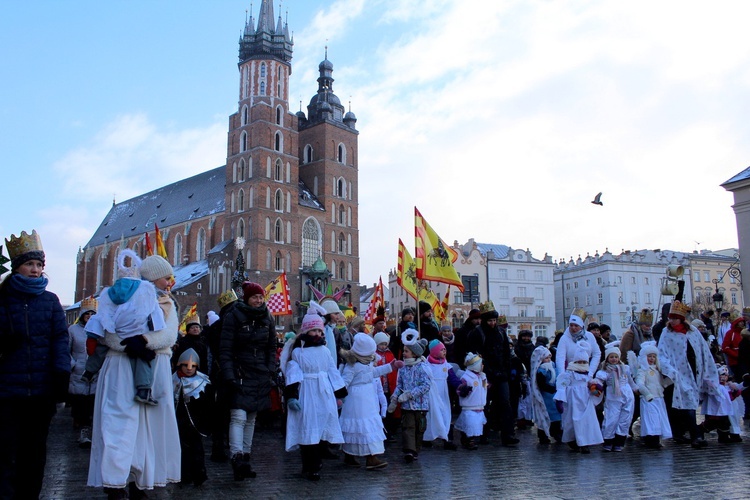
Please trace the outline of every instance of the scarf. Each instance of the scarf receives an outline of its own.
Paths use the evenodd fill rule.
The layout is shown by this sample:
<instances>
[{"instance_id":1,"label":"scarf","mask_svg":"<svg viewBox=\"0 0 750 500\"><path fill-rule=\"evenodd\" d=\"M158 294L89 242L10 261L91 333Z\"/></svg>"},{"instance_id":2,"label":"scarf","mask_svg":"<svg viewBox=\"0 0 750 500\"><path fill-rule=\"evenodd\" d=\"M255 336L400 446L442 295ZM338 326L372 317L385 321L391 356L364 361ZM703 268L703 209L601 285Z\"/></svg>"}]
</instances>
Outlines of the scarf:
<instances>
[{"instance_id":1,"label":"scarf","mask_svg":"<svg viewBox=\"0 0 750 500\"><path fill-rule=\"evenodd\" d=\"M326 344L325 337L324 335L314 337L309 335L308 332L300 335L298 340L301 342L303 347L311 347L322 346Z\"/></svg>"},{"instance_id":2,"label":"scarf","mask_svg":"<svg viewBox=\"0 0 750 500\"><path fill-rule=\"evenodd\" d=\"M670 326L671 330L677 333L686 334L688 330L685 324L683 323L679 323L678 325L674 326Z\"/></svg>"},{"instance_id":3,"label":"scarf","mask_svg":"<svg viewBox=\"0 0 750 500\"><path fill-rule=\"evenodd\" d=\"M109 297L115 305L120 305L126 302L131 298L138 288L140 286L141 280L122 278L116 281L112 286L108 288L108 295Z\"/></svg>"},{"instance_id":4,"label":"scarf","mask_svg":"<svg viewBox=\"0 0 750 500\"><path fill-rule=\"evenodd\" d=\"M549 362L545 363L541 363L539 366L540 369L543 369L547 371L550 375L549 385L554 385L556 380L556 370L553 362Z\"/></svg>"},{"instance_id":5,"label":"scarf","mask_svg":"<svg viewBox=\"0 0 750 500\"><path fill-rule=\"evenodd\" d=\"M407 358L403 360L406 367L407 366L413 366L425 360L425 358L421 356L417 358Z\"/></svg>"},{"instance_id":6,"label":"scarf","mask_svg":"<svg viewBox=\"0 0 750 500\"><path fill-rule=\"evenodd\" d=\"M45 291L48 284L48 279L44 276L37 278L26 277L18 273L16 273L11 275L9 284L14 290L31 295L37 296L42 294Z\"/></svg>"},{"instance_id":7,"label":"scarf","mask_svg":"<svg viewBox=\"0 0 750 500\"><path fill-rule=\"evenodd\" d=\"M589 364L587 363L583 364L579 363L574 363L572 362L567 365L567 370L579 373L588 373L589 371Z\"/></svg>"},{"instance_id":8,"label":"scarf","mask_svg":"<svg viewBox=\"0 0 750 500\"><path fill-rule=\"evenodd\" d=\"M586 331L582 328L577 334L573 334L568 328L568 331L576 344L579 341L584 339Z\"/></svg>"},{"instance_id":9,"label":"scarf","mask_svg":"<svg viewBox=\"0 0 750 500\"><path fill-rule=\"evenodd\" d=\"M376 358L374 354L369 356L363 356L356 353L352 351L350 351L357 362L367 365L371 364L375 359Z\"/></svg>"},{"instance_id":10,"label":"scarf","mask_svg":"<svg viewBox=\"0 0 750 500\"><path fill-rule=\"evenodd\" d=\"M443 335L442 338L443 338L442 342L445 346L452 345L455 341L455 335L452 333L450 333L449 336Z\"/></svg>"},{"instance_id":11,"label":"scarf","mask_svg":"<svg viewBox=\"0 0 750 500\"><path fill-rule=\"evenodd\" d=\"M608 373L610 373L614 380L613 384L615 396L621 396L620 383L620 378L622 373L622 369L620 364L612 364L606 363L605 368Z\"/></svg>"},{"instance_id":12,"label":"scarf","mask_svg":"<svg viewBox=\"0 0 750 500\"><path fill-rule=\"evenodd\" d=\"M429 363L434 364L442 364L446 363L446 359L445 358L439 359L435 358L431 355L428 355L427 360Z\"/></svg>"}]
</instances>

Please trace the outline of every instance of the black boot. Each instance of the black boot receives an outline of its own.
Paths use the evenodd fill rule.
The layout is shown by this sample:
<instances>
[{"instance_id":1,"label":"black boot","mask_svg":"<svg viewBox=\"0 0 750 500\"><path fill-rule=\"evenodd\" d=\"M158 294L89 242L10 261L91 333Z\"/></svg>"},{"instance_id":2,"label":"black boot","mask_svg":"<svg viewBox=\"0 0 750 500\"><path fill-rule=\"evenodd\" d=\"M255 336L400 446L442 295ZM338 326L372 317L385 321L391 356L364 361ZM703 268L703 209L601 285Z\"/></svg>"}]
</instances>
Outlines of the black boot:
<instances>
[{"instance_id":1,"label":"black boot","mask_svg":"<svg viewBox=\"0 0 750 500\"><path fill-rule=\"evenodd\" d=\"M727 443L731 443L729 432L724 430L717 430L718 436L718 443L726 444Z\"/></svg>"},{"instance_id":2,"label":"black boot","mask_svg":"<svg viewBox=\"0 0 750 500\"><path fill-rule=\"evenodd\" d=\"M231 459L231 463L233 471L234 479L236 481L242 481L245 477L243 473L243 453L235 453Z\"/></svg>"},{"instance_id":3,"label":"black boot","mask_svg":"<svg viewBox=\"0 0 750 500\"><path fill-rule=\"evenodd\" d=\"M252 470L250 462L250 453L243 453L242 463L240 467L242 474L245 478L255 478L257 473Z\"/></svg>"}]
</instances>

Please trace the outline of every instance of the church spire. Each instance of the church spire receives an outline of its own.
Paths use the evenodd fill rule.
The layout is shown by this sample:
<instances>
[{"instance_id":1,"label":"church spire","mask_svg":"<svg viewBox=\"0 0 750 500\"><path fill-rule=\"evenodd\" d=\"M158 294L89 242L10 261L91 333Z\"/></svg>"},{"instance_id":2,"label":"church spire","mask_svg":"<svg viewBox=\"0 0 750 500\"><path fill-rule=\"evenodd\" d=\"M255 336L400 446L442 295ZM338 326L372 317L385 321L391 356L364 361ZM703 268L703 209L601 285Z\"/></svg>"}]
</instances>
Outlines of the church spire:
<instances>
[{"instance_id":1,"label":"church spire","mask_svg":"<svg viewBox=\"0 0 750 500\"><path fill-rule=\"evenodd\" d=\"M282 23L281 15L278 20L278 27L274 23L274 12L271 0L262 0L258 17L257 26L252 15L252 6L249 19L246 23L243 35L240 40L239 58L241 62L258 57L265 58L274 58L288 64L292 58L293 43L289 35L288 26Z\"/></svg>"}]
</instances>

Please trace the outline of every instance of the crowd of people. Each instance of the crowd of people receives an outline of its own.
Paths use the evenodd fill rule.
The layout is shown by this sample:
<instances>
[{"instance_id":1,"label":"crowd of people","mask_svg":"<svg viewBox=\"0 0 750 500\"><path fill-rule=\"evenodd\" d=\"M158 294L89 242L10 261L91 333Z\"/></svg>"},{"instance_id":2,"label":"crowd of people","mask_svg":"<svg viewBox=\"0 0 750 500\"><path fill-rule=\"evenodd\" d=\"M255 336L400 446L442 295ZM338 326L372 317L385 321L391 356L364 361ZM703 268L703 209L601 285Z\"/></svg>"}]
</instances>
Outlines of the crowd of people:
<instances>
[{"instance_id":1,"label":"crowd of people","mask_svg":"<svg viewBox=\"0 0 750 500\"><path fill-rule=\"evenodd\" d=\"M59 299L46 289L45 256L36 231L6 240L12 271L0 284L0 493L1 498L37 498L42 486L49 426L58 403L68 402L80 447L90 448L88 486L104 489L109 498L143 498L144 491L174 483L199 486L207 480L204 440L211 440L210 460L229 463L236 481L254 478L252 447L256 425L281 420L286 452L299 450L303 478L319 481L323 460L341 458L346 466L375 471L389 466L382 458L387 444L400 447L405 464L417 462L424 448L471 451L493 441L510 448L520 443L515 432L535 427L539 444L564 443L575 453L590 454L596 446L604 452L622 452L639 420L641 446L658 450L666 438L698 449L707 447L706 434L716 430L719 443L739 443L742 420L750 417L744 403L750 384L750 335L745 318L722 313L716 327L707 312L689 322L690 307L676 300L667 306L654 326L652 312L646 309L617 338L608 326L587 320L585 312L576 309L552 341L522 329L515 339L508 335L508 323L489 300L473 311L459 328L438 324L427 302L403 309L398 323L389 327L382 309L368 326L357 316L348 321L333 296L311 302L299 328L280 339L261 285L248 281L218 297L218 313L209 310L203 323L196 311L183 318L170 291L173 269L161 256L143 258L126 249L118 254L117 281L97 296L82 300L77 320L68 327Z\"/></svg>"}]
</instances>

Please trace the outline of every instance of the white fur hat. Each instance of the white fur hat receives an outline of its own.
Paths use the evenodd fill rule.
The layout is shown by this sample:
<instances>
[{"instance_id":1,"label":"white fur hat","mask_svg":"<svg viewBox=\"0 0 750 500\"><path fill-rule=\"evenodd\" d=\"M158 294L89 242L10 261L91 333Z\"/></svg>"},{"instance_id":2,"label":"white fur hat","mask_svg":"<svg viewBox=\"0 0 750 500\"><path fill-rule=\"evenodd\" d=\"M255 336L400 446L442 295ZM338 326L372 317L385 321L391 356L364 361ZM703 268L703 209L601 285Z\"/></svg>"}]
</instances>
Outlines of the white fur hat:
<instances>
[{"instance_id":1,"label":"white fur hat","mask_svg":"<svg viewBox=\"0 0 750 500\"><path fill-rule=\"evenodd\" d=\"M605 344L605 362L610 354L615 354L620 358L622 357L621 352L619 348L620 340Z\"/></svg>"},{"instance_id":2,"label":"white fur hat","mask_svg":"<svg viewBox=\"0 0 750 500\"><path fill-rule=\"evenodd\" d=\"M324 308L327 314L342 313L338 305L335 300L331 299L327 299L320 302L320 306Z\"/></svg>"},{"instance_id":3,"label":"white fur hat","mask_svg":"<svg viewBox=\"0 0 750 500\"><path fill-rule=\"evenodd\" d=\"M384 332L377 332L374 337L374 341L376 345L385 342L385 343L389 343L390 341L390 337Z\"/></svg>"},{"instance_id":4,"label":"white fur hat","mask_svg":"<svg viewBox=\"0 0 750 500\"><path fill-rule=\"evenodd\" d=\"M586 340L582 340L577 342L574 349L574 353L573 362L585 361L589 362L591 355L591 348Z\"/></svg>"},{"instance_id":5,"label":"white fur hat","mask_svg":"<svg viewBox=\"0 0 750 500\"><path fill-rule=\"evenodd\" d=\"M217 313L211 310L207 312L207 317L208 325L210 326L220 319Z\"/></svg>"},{"instance_id":6,"label":"white fur hat","mask_svg":"<svg viewBox=\"0 0 750 500\"><path fill-rule=\"evenodd\" d=\"M374 339L365 333L358 333L354 336L354 340L351 351L360 356L365 357L371 356L375 353L376 349L376 343Z\"/></svg>"},{"instance_id":7,"label":"white fur hat","mask_svg":"<svg viewBox=\"0 0 750 500\"><path fill-rule=\"evenodd\" d=\"M641 344L641 349L639 355L644 357L650 354L656 354L658 357L658 349L657 345L655 341L646 341Z\"/></svg>"}]
</instances>

